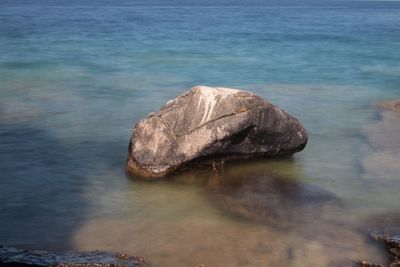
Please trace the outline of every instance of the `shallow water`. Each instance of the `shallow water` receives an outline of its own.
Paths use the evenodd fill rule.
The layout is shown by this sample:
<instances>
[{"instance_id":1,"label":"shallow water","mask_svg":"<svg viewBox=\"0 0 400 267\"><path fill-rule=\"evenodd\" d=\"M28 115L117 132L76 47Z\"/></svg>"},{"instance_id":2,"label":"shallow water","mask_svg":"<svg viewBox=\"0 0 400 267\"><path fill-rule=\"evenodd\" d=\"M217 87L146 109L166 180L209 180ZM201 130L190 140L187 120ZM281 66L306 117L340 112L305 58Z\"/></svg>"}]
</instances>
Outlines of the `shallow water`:
<instances>
[{"instance_id":1,"label":"shallow water","mask_svg":"<svg viewBox=\"0 0 400 267\"><path fill-rule=\"evenodd\" d=\"M394 115L379 111L372 105L382 100L400 98L400 2L338 2L316 1L300 3L252 1L246 4L225 1L193 3L174 0L170 2L99 2L0 1L0 136L0 244L29 248L60 250L108 249L143 256L155 266L286 266L345 266L356 260L384 261L378 248L367 240L364 220L399 214L400 195L398 119ZM136 122L172 98L197 84L240 88L253 91L298 117L309 131L309 142L305 150L291 158L229 164L215 171L186 172L164 180L149 183L125 175L124 166L131 129Z\"/></svg>"}]
</instances>

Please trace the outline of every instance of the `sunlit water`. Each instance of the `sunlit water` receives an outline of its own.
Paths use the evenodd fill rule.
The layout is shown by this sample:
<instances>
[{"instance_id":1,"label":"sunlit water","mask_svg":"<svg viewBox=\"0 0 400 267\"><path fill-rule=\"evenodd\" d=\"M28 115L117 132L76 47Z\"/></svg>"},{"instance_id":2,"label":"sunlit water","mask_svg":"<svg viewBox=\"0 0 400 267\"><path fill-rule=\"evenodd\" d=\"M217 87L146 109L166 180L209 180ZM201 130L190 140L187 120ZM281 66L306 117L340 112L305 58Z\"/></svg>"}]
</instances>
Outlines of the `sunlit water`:
<instances>
[{"instance_id":1,"label":"sunlit water","mask_svg":"<svg viewBox=\"0 0 400 267\"><path fill-rule=\"evenodd\" d=\"M392 114L379 112L372 105L382 100L400 98L400 2L306 2L301 4L288 2L199 2L195 5L185 1L154 2L107 1L98 2L13 1L1 0L0 9L0 244L29 248L57 250L84 250L103 249L143 256L155 266L276 266L346 266L360 259L384 262L379 249L367 240L365 221L400 214L400 157L399 120ZM218 168L182 173L170 178L150 183L126 176L124 170L127 148L132 128L138 120L194 85L226 86L253 91L298 117L309 131L309 142L305 150L292 158L228 164L217 163Z\"/></svg>"}]
</instances>

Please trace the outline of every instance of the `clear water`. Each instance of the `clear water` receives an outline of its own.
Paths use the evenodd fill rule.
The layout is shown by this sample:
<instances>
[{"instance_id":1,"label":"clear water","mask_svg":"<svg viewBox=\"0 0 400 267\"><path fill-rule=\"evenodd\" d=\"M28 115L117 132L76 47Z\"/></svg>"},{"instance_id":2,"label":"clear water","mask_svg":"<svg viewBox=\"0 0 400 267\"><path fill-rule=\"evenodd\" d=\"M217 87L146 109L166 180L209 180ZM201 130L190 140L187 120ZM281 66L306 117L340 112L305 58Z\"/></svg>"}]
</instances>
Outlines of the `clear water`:
<instances>
[{"instance_id":1,"label":"clear water","mask_svg":"<svg viewBox=\"0 0 400 267\"><path fill-rule=\"evenodd\" d=\"M344 266L355 260L384 261L378 248L369 243L362 226L365 219L400 213L400 176L399 124L396 118L385 122L371 105L379 100L400 98L400 1L315 1L311 2L271 1L148 1L18 1L0 0L0 244L29 248L59 250L82 250L105 249L143 256L155 266L289 266ZM310 140L305 150L291 159L265 160L228 166L223 172L184 173L165 180L149 183L125 175L124 167L130 134L134 123L193 85L222 86L252 90L301 119L309 132ZM274 178L280 180L273 186L263 186L255 194L249 180L262 185ZM306 198L310 187L323 197ZM223 188L238 180L231 192ZM324 202L324 195L333 196L334 201ZM289 181L289 189L280 179Z\"/></svg>"}]
</instances>

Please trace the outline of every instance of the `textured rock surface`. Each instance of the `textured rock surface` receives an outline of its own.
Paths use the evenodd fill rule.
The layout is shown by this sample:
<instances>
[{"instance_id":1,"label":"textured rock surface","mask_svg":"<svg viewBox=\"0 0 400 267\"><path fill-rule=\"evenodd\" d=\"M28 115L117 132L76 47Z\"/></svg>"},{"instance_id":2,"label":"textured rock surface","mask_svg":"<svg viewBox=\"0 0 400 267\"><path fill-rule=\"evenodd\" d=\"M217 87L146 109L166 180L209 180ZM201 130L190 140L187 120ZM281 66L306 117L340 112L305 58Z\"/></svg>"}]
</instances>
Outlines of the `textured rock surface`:
<instances>
[{"instance_id":1,"label":"textured rock surface","mask_svg":"<svg viewBox=\"0 0 400 267\"><path fill-rule=\"evenodd\" d=\"M395 235L387 236L388 235L381 237L384 241L390 252L392 256L392 262L390 263L390 267L400 267L400 235Z\"/></svg>"},{"instance_id":2,"label":"textured rock surface","mask_svg":"<svg viewBox=\"0 0 400 267\"><path fill-rule=\"evenodd\" d=\"M129 173L145 177L159 177L170 173L188 163L198 159L212 157L235 156L272 156L292 154L302 150L307 142L307 132L299 121L281 109L265 101L260 97L244 90L199 86L193 88L188 92L170 101L157 112L151 114L145 119L138 122L134 128L129 147L128 159L126 168Z\"/></svg>"},{"instance_id":3,"label":"textured rock surface","mask_svg":"<svg viewBox=\"0 0 400 267\"><path fill-rule=\"evenodd\" d=\"M376 264L367 262L365 261L361 261L359 266L362 267L383 267L379 264Z\"/></svg>"},{"instance_id":4,"label":"textured rock surface","mask_svg":"<svg viewBox=\"0 0 400 267\"><path fill-rule=\"evenodd\" d=\"M374 240L383 242L389 253L390 257L390 262L388 266L391 267L400 267L400 235L384 234L382 235L377 235L373 236ZM359 264L363 267L381 267L384 265L371 263L363 261Z\"/></svg>"},{"instance_id":5,"label":"textured rock surface","mask_svg":"<svg viewBox=\"0 0 400 267\"><path fill-rule=\"evenodd\" d=\"M389 213L386 212L382 213L378 213L364 219L361 225L360 231L367 232L373 241L380 243L381 247L385 249L388 253L387 254L388 259L387 264L376 264L364 261L359 264L364 267L374 267L376 266L381 267L385 266L394 267L400 267L400 213Z\"/></svg>"},{"instance_id":6,"label":"textured rock surface","mask_svg":"<svg viewBox=\"0 0 400 267\"><path fill-rule=\"evenodd\" d=\"M49 266L56 267L56 266L63 267L112 267L150 267L142 258L129 256L122 254L98 251L79 253L74 253L70 252L66 253L53 253L41 251L33 251L21 250L13 248L0 246L0 267L19 267L17 266L26 267L45 267Z\"/></svg>"}]
</instances>

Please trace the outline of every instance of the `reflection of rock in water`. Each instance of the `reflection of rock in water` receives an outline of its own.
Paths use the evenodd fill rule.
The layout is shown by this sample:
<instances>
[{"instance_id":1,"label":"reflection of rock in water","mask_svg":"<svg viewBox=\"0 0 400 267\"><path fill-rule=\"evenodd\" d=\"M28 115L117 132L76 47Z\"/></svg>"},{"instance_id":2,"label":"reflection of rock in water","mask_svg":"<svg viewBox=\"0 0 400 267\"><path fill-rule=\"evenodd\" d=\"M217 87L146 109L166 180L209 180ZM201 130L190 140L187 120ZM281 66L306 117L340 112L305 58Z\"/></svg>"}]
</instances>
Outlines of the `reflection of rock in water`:
<instances>
[{"instance_id":1,"label":"reflection of rock in water","mask_svg":"<svg viewBox=\"0 0 400 267\"><path fill-rule=\"evenodd\" d=\"M400 170L400 101L388 101L380 103L378 106L380 112L381 120L374 124L366 126L363 131L367 138L369 143L366 149L366 156L363 158L361 163L365 173L365 178L392 179L396 179L400 178L398 174Z\"/></svg>"},{"instance_id":2,"label":"reflection of rock in water","mask_svg":"<svg viewBox=\"0 0 400 267\"><path fill-rule=\"evenodd\" d=\"M254 173L254 171L249 173L235 174L234 173L221 176L214 176L210 182L215 193L217 201L225 208L231 212L245 218L249 218L266 222L281 226L289 226L297 223L309 221L316 216L320 216L327 205L335 206L339 203L338 199L330 192L314 185L299 181L299 180L269 173Z\"/></svg>"}]
</instances>

